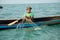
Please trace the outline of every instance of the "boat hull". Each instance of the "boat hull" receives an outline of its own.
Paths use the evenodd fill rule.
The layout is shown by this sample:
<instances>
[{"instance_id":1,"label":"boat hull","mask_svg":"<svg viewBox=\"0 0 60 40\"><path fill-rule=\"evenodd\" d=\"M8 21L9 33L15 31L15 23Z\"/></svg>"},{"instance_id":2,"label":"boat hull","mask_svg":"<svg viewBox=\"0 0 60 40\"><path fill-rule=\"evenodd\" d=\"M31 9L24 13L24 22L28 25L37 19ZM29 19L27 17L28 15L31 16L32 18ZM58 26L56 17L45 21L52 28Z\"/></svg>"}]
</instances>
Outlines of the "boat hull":
<instances>
[{"instance_id":1,"label":"boat hull","mask_svg":"<svg viewBox=\"0 0 60 40\"><path fill-rule=\"evenodd\" d=\"M42 25L51 25L60 23L60 20L50 20L52 21L41 22L29 23L23 23L15 24L11 26L3 25L0 26L0 29L7 29L18 28L25 28L30 27L34 27Z\"/></svg>"},{"instance_id":2,"label":"boat hull","mask_svg":"<svg viewBox=\"0 0 60 40\"><path fill-rule=\"evenodd\" d=\"M47 25L58 24L59 23L60 25L60 15L58 19L58 17L51 17L45 18L47 17L42 18L38 18L34 19L34 23L21 23L21 20L17 21L19 22L14 24L15 25L8 26L7 24L10 24L8 23L15 21L13 20L5 20L1 21L0 19L0 29L6 29L19 28L25 28L30 27L34 27L42 25ZM3 24L4 22L5 24Z\"/></svg>"}]
</instances>

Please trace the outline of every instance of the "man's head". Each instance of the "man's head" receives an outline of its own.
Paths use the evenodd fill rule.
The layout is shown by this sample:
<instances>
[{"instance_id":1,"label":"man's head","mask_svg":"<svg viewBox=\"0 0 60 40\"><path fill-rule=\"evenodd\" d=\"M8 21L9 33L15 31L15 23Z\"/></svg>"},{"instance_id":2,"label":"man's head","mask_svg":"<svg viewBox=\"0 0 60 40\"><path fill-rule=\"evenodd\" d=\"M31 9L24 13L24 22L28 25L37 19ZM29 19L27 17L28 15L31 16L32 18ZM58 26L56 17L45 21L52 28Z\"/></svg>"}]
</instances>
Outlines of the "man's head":
<instances>
[{"instance_id":1,"label":"man's head","mask_svg":"<svg viewBox=\"0 0 60 40\"><path fill-rule=\"evenodd\" d=\"M30 13L32 8L29 6L26 8L26 12L29 13Z\"/></svg>"}]
</instances>

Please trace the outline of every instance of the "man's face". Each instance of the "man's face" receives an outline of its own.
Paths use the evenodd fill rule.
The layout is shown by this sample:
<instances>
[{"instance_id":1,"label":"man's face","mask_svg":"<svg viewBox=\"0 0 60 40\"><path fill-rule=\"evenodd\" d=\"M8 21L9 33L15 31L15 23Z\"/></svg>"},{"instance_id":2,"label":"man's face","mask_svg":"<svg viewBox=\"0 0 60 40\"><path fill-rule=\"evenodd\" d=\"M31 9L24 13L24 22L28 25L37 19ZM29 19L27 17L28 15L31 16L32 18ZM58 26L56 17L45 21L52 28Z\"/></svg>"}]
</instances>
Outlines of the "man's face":
<instances>
[{"instance_id":1,"label":"man's face","mask_svg":"<svg viewBox=\"0 0 60 40\"><path fill-rule=\"evenodd\" d=\"M26 9L26 12L29 13L31 12L31 9Z\"/></svg>"}]
</instances>

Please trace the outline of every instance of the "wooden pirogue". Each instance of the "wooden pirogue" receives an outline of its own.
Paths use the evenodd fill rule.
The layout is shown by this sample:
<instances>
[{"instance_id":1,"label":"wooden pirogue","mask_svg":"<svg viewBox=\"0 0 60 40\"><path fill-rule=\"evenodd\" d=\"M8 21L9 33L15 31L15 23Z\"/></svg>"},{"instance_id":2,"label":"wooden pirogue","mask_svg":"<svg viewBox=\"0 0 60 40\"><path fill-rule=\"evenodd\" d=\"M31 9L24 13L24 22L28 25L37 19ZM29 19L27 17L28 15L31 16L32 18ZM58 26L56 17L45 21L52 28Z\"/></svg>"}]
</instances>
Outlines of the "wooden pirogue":
<instances>
[{"instance_id":1,"label":"wooden pirogue","mask_svg":"<svg viewBox=\"0 0 60 40\"><path fill-rule=\"evenodd\" d=\"M8 26L8 24L16 20L17 19L7 20L0 20L0 29L7 29L16 28L19 23L19 27L17 28L23 27L21 28L28 27L32 27L38 25L38 26L43 25L47 25L56 24L60 23L60 16L54 16L52 17L46 17L36 18L32 19L35 20L33 22L37 25L35 25L32 23L21 23L22 19L20 20L16 23L10 26Z\"/></svg>"}]
</instances>

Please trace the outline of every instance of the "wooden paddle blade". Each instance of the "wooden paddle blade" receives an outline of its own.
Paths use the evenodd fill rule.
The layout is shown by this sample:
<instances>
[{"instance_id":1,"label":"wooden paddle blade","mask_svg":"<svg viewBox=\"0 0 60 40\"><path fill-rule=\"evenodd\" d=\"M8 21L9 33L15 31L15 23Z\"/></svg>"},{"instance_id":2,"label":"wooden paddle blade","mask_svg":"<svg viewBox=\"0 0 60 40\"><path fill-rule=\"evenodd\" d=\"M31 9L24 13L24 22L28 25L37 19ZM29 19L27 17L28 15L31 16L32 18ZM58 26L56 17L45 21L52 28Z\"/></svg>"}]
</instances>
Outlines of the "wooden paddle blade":
<instances>
[{"instance_id":1,"label":"wooden paddle blade","mask_svg":"<svg viewBox=\"0 0 60 40\"><path fill-rule=\"evenodd\" d=\"M10 26L16 23L17 22L19 21L16 20L12 22L7 25Z\"/></svg>"}]
</instances>

